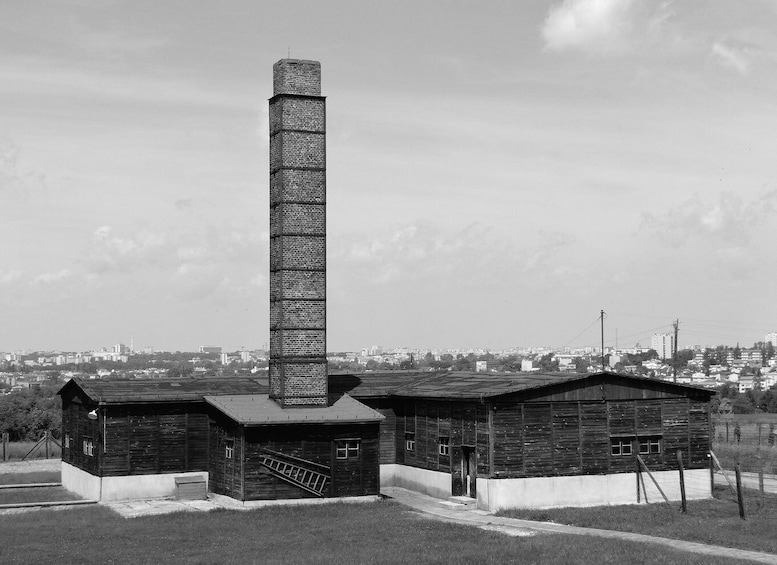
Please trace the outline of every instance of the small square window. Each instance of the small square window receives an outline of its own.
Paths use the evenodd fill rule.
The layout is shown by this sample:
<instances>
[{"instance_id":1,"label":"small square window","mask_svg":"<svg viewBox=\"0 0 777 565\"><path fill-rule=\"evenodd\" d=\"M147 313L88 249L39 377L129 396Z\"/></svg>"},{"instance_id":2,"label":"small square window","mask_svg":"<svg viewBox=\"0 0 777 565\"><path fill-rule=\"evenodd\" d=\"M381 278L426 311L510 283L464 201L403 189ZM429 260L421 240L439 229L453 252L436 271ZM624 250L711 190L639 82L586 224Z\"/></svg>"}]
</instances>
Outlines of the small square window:
<instances>
[{"instance_id":1,"label":"small square window","mask_svg":"<svg viewBox=\"0 0 777 565\"><path fill-rule=\"evenodd\" d=\"M228 459L233 459L234 453L234 440L227 439L226 441L225 439L225 458Z\"/></svg>"},{"instance_id":2,"label":"small square window","mask_svg":"<svg viewBox=\"0 0 777 565\"><path fill-rule=\"evenodd\" d=\"M660 437L644 437L639 439L639 452L641 455L652 454L657 454L661 452L661 446L660 448L661 441Z\"/></svg>"},{"instance_id":3,"label":"small square window","mask_svg":"<svg viewBox=\"0 0 777 565\"><path fill-rule=\"evenodd\" d=\"M94 448L93 439L90 437L84 437L82 443L83 454L90 456L94 456Z\"/></svg>"},{"instance_id":4,"label":"small square window","mask_svg":"<svg viewBox=\"0 0 777 565\"><path fill-rule=\"evenodd\" d=\"M611 438L611 454L614 456L630 456L632 453L632 438Z\"/></svg>"},{"instance_id":5,"label":"small square window","mask_svg":"<svg viewBox=\"0 0 777 565\"><path fill-rule=\"evenodd\" d=\"M356 439L348 439L344 440L336 440L335 448L336 450L336 458L341 460L348 459L356 459L359 457L360 445L360 440Z\"/></svg>"},{"instance_id":6,"label":"small square window","mask_svg":"<svg viewBox=\"0 0 777 565\"><path fill-rule=\"evenodd\" d=\"M446 436L439 436L439 454L443 456L450 456L450 438Z\"/></svg>"},{"instance_id":7,"label":"small square window","mask_svg":"<svg viewBox=\"0 0 777 565\"><path fill-rule=\"evenodd\" d=\"M415 448L415 433L406 433L405 435L406 447L406 451L414 452Z\"/></svg>"}]
</instances>

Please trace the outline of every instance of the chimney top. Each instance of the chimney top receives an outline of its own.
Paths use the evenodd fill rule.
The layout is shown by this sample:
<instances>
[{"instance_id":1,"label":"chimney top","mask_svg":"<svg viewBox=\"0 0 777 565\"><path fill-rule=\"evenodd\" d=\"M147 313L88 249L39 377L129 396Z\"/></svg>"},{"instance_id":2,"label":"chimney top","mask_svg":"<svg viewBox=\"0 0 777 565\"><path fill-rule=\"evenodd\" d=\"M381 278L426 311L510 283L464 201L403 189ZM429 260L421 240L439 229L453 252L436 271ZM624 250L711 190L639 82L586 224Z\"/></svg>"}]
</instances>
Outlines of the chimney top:
<instances>
[{"instance_id":1,"label":"chimney top","mask_svg":"<svg viewBox=\"0 0 777 565\"><path fill-rule=\"evenodd\" d=\"M293 59L281 59L273 65L274 95L289 94L316 96L321 96L321 66L319 61Z\"/></svg>"}]
</instances>

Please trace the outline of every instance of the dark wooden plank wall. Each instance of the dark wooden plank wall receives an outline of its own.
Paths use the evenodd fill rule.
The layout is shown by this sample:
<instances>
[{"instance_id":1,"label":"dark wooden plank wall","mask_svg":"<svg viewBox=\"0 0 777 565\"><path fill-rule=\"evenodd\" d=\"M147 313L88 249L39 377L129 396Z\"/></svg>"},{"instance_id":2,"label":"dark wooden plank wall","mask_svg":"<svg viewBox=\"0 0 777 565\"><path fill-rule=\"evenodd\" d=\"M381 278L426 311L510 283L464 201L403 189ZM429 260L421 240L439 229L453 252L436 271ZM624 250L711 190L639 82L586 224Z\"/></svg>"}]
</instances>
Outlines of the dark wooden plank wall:
<instances>
[{"instance_id":1,"label":"dark wooden plank wall","mask_svg":"<svg viewBox=\"0 0 777 565\"><path fill-rule=\"evenodd\" d=\"M474 447L476 451L478 475L487 476L490 471L490 434L488 409L486 405L473 402L453 402L419 399L404 399L396 402L396 436L394 445L396 450L396 463L437 471L459 473L461 454L459 447L463 445ZM439 447L441 435L449 438L450 451L449 455L441 455ZM406 433L415 433L415 451L406 450Z\"/></svg>"},{"instance_id":2,"label":"dark wooden plank wall","mask_svg":"<svg viewBox=\"0 0 777 565\"><path fill-rule=\"evenodd\" d=\"M74 395L63 399L62 420L62 434L69 434L71 447L62 449L62 461L95 475L99 475L102 439L101 426L101 416L96 420L92 420L87 417L88 412L98 407L94 405L84 404L84 399ZM92 437L94 447L92 456L83 453L83 437Z\"/></svg>"},{"instance_id":3,"label":"dark wooden plank wall","mask_svg":"<svg viewBox=\"0 0 777 565\"><path fill-rule=\"evenodd\" d=\"M105 430L106 434L102 472L104 476L114 476L167 473L208 470L208 419L205 406L201 403L191 404L119 406L108 406Z\"/></svg>"},{"instance_id":4,"label":"dark wooden plank wall","mask_svg":"<svg viewBox=\"0 0 777 565\"><path fill-rule=\"evenodd\" d=\"M330 491L327 495L332 497L375 495L379 493L380 432L378 423L344 425L325 425L271 426L247 429L245 435L245 457L243 463L244 483L243 500L261 500L310 498L314 495L272 475L260 462L260 454L263 449L267 449L330 467L331 471ZM360 439L360 454L357 460L338 460L335 456L335 443L336 439ZM212 458L212 465L216 465L216 458Z\"/></svg>"},{"instance_id":5,"label":"dark wooden plank wall","mask_svg":"<svg viewBox=\"0 0 777 565\"><path fill-rule=\"evenodd\" d=\"M683 398L657 399L598 402L539 402L495 405L491 416L493 433L493 462L491 477L520 477L629 472L635 469L636 461L634 456L614 456L611 452L611 437L621 437L628 440L638 437L661 438L661 453L643 454L642 458L651 470L677 469L676 450L682 449L686 468L706 468L708 464L707 455L710 447L708 402Z\"/></svg>"},{"instance_id":6,"label":"dark wooden plank wall","mask_svg":"<svg viewBox=\"0 0 777 565\"><path fill-rule=\"evenodd\" d=\"M381 413L386 418L380 425L380 464L391 464L396 462L397 444L397 433L396 416L394 403L386 399L381 399L370 403L372 408Z\"/></svg>"},{"instance_id":7,"label":"dark wooden plank wall","mask_svg":"<svg viewBox=\"0 0 777 565\"><path fill-rule=\"evenodd\" d=\"M243 494L242 463L243 444L242 429L224 418L218 425L211 425L209 431L209 491L228 496L240 500L244 500ZM226 459L226 444L227 440L233 441L234 447L233 458Z\"/></svg>"}]
</instances>

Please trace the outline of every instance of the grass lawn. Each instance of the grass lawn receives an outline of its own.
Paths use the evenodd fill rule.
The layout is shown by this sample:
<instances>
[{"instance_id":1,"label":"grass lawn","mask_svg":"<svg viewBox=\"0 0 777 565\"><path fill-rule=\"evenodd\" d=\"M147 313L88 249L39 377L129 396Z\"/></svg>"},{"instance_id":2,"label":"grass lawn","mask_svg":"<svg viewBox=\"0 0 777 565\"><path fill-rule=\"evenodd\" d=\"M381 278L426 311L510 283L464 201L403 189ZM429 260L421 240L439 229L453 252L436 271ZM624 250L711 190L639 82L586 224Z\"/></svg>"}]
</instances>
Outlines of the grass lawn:
<instances>
[{"instance_id":1,"label":"grass lawn","mask_svg":"<svg viewBox=\"0 0 777 565\"><path fill-rule=\"evenodd\" d=\"M28 563L131 564L157 563L174 564L256 563L309 564L468 563L569 565L576 563L617 564L677 564L722 565L738 562L727 559L682 552L656 546L590 537L565 535L538 535L531 537L512 537L467 526L444 523L420 517L393 501L359 505L334 504L308 507L277 507L244 512L223 510L207 513L182 513L125 520L102 505L0 515L0 562L4 564Z\"/></svg>"},{"instance_id":2,"label":"grass lawn","mask_svg":"<svg viewBox=\"0 0 777 565\"><path fill-rule=\"evenodd\" d=\"M640 533L663 537L772 553L777 553L777 537L774 533L777 529L777 496L767 496L765 507L758 511L752 505L747 509L747 521L739 519L737 503L729 496L720 500L688 501L688 513L684 515L678 510L679 503L672 503L671 507L663 503L644 505L605 506L590 508L571 508L540 510L521 510L505 511L500 515L531 520L550 521L563 524Z\"/></svg>"},{"instance_id":3,"label":"grass lawn","mask_svg":"<svg viewBox=\"0 0 777 565\"><path fill-rule=\"evenodd\" d=\"M34 471L36 472L8 473L0 474L0 485L24 484L37 483L56 483L61 482L61 471Z\"/></svg>"},{"instance_id":4,"label":"grass lawn","mask_svg":"<svg viewBox=\"0 0 777 565\"><path fill-rule=\"evenodd\" d=\"M53 502L73 500L78 500L81 498L61 487L40 487L36 488L0 489L0 504L14 504L36 502Z\"/></svg>"}]
</instances>

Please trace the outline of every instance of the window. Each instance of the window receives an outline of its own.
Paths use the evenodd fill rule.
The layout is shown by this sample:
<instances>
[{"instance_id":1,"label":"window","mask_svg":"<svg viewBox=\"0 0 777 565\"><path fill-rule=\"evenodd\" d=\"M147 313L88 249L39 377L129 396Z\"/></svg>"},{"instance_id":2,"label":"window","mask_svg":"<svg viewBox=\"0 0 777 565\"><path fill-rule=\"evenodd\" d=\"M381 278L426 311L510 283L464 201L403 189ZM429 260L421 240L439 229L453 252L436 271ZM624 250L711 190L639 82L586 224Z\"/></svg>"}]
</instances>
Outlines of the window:
<instances>
[{"instance_id":1,"label":"window","mask_svg":"<svg viewBox=\"0 0 777 565\"><path fill-rule=\"evenodd\" d=\"M439 454L443 456L450 456L450 438L446 436L439 436Z\"/></svg>"},{"instance_id":2,"label":"window","mask_svg":"<svg viewBox=\"0 0 777 565\"><path fill-rule=\"evenodd\" d=\"M68 449L70 448L70 436L69 432L64 434L63 443L63 448Z\"/></svg>"},{"instance_id":3,"label":"window","mask_svg":"<svg viewBox=\"0 0 777 565\"><path fill-rule=\"evenodd\" d=\"M232 459L234 455L234 440L228 439L226 440L225 441L225 458L228 459Z\"/></svg>"},{"instance_id":4,"label":"window","mask_svg":"<svg viewBox=\"0 0 777 565\"><path fill-rule=\"evenodd\" d=\"M611 438L611 454L614 456L629 456L633 454L633 449L632 445L636 438L638 442L638 453L642 455L657 454L661 453L661 435L649 436L637 437L633 436L625 437L615 437Z\"/></svg>"},{"instance_id":5,"label":"window","mask_svg":"<svg viewBox=\"0 0 777 565\"><path fill-rule=\"evenodd\" d=\"M614 456L628 456L632 455L632 445L633 437L627 437L625 438L611 438L611 454Z\"/></svg>"},{"instance_id":6,"label":"window","mask_svg":"<svg viewBox=\"0 0 777 565\"><path fill-rule=\"evenodd\" d=\"M653 436L649 437L643 437L639 438L639 452L641 455L652 454L656 454L661 453L661 438L658 436Z\"/></svg>"},{"instance_id":7,"label":"window","mask_svg":"<svg viewBox=\"0 0 777 565\"><path fill-rule=\"evenodd\" d=\"M414 451L415 447L415 433L406 433L405 435L406 447L406 451L410 451L410 452Z\"/></svg>"},{"instance_id":8,"label":"window","mask_svg":"<svg viewBox=\"0 0 777 565\"><path fill-rule=\"evenodd\" d=\"M336 458L341 460L348 459L357 459L359 456L360 444L360 440L356 439L345 439L341 440L336 440L335 444L336 452Z\"/></svg>"},{"instance_id":9,"label":"window","mask_svg":"<svg viewBox=\"0 0 777 565\"><path fill-rule=\"evenodd\" d=\"M82 443L83 453L88 456L94 456L93 450L94 451L93 439L90 437L84 437Z\"/></svg>"}]
</instances>

